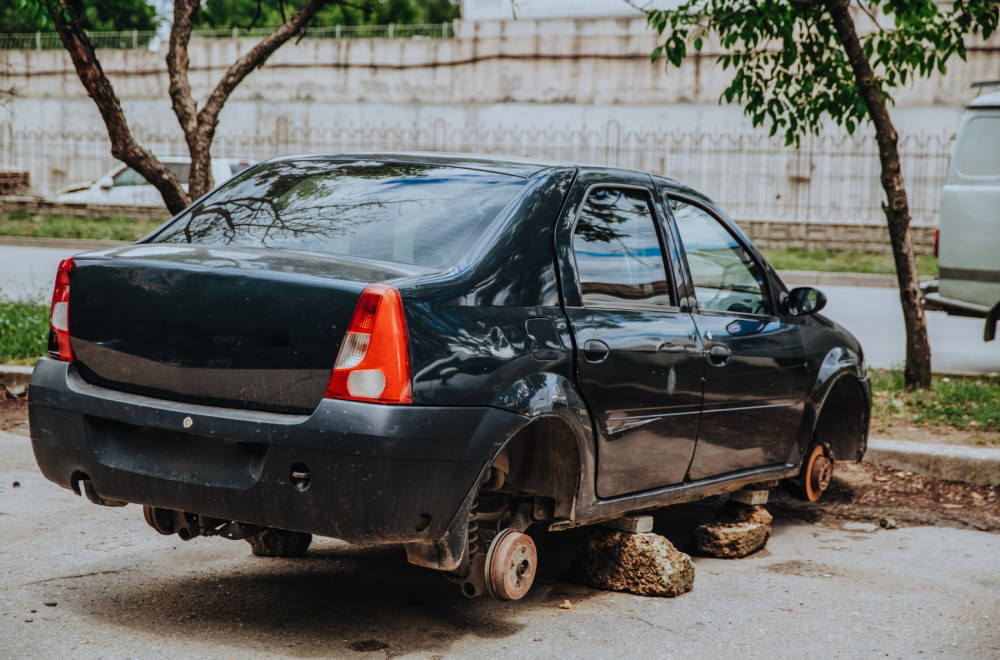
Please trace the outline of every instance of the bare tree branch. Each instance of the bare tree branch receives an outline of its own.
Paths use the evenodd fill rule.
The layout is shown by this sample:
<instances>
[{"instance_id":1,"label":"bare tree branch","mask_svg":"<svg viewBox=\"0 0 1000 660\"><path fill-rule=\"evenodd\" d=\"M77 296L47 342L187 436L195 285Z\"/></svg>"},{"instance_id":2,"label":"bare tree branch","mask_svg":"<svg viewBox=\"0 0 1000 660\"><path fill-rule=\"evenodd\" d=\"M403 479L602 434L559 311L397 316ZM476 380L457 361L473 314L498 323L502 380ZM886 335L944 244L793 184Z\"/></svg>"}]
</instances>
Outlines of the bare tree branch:
<instances>
[{"instance_id":1,"label":"bare tree branch","mask_svg":"<svg viewBox=\"0 0 1000 660\"><path fill-rule=\"evenodd\" d=\"M197 105L193 98L188 76L190 62L187 49L195 15L199 7L199 0L174 0L174 18L172 23L166 60L169 78L169 91L174 112L186 137L193 136L197 126Z\"/></svg>"},{"instance_id":2,"label":"bare tree branch","mask_svg":"<svg viewBox=\"0 0 1000 660\"><path fill-rule=\"evenodd\" d=\"M67 5L66 0L48 0L46 5L61 40L72 60L81 82L95 102L107 127L112 146L112 154L141 174L159 190L169 210L173 213L177 213L188 205L189 199L175 175L150 152L137 143L131 133L119 100L96 55L93 46L76 17Z\"/></svg>"},{"instance_id":3,"label":"bare tree branch","mask_svg":"<svg viewBox=\"0 0 1000 660\"><path fill-rule=\"evenodd\" d=\"M192 161L190 192L193 199L199 197L212 188L209 150L222 108L235 88L256 68L260 68L274 52L306 25L311 18L325 5L330 4L330 0L308 0L279 28L258 43L248 52L231 65L214 89L198 113L196 135L188 137L188 143L197 145L191 149ZM186 0L193 3L198 0Z\"/></svg>"}]
</instances>

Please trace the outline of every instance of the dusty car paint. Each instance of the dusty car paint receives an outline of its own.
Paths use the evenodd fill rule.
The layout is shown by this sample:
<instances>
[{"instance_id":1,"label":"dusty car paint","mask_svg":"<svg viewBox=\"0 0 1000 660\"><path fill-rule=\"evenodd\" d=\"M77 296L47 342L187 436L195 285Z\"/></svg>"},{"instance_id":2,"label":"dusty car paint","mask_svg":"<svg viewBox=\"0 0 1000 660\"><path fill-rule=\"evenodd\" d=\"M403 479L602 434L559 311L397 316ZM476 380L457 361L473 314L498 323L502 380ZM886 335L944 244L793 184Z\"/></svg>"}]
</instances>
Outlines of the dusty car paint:
<instances>
[{"instance_id":1,"label":"dusty car paint","mask_svg":"<svg viewBox=\"0 0 1000 660\"><path fill-rule=\"evenodd\" d=\"M29 388L32 439L39 465L49 479L107 503L132 502L209 520L214 527L191 523L195 532L239 537L216 520L333 536L362 543L404 542L411 562L453 573L467 595L482 594L483 525L542 523L560 529L799 475L803 457L817 443L838 460L861 460L867 436L870 393L859 344L845 331L818 314L797 314L787 305L789 291L728 216L707 198L673 181L627 170L420 154L308 157L311 170L325 162L384 161L488 172L523 180L513 198L454 259L435 268L261 247L157 243L157 233L134 246L78 256L70 284L69 327L78 362L42 358ZM377 281L398 289L405 314L413 403L390 405L326 398L322 392L361 289ZM650 302L610 304L581 291L577 254L591 254L573 236L587 207L613 198L655 233L654 259L640 257L655 275ZM757 310L734 303L731 310L702 309L670 200L682 200L709 215L759 282ZM587 226L594 247L606 242L601 227ZM483 512L489 502L505 508L493 518Z\"/></svg>"}]
</instances>

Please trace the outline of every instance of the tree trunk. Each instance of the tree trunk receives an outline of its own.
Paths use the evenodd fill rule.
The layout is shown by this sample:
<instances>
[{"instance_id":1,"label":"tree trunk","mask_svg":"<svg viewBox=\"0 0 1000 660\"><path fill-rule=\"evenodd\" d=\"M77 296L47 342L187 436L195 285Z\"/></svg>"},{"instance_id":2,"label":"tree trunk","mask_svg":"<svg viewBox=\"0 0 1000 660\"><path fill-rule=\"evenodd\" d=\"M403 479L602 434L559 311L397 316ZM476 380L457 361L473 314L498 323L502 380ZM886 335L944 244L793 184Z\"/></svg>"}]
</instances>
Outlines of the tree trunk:
<instances>
[{"instance_id":1,"label":"tree trunk","mask_svg":"<svg viewBox=\"0 0 1000 660\"><path fill-rule=\"evenodd\" d=\"M875 128L881 166L881 182L888 201L882 206L886 216L895 265L906 330L906 360L904 370L905 385L909 388L929 388L931 381L931 355L924 313L921 303L913 249L909 228L911 218L901 170L898 148L898 135L891 120L885 99L877 83L870 63L865 55L849 10L849 0L823 0L831 16L840 42L854 73L858 89L866 105Z\"/></svg>"},{"instance_id":2,"label":"tree trunk","mask_svg":"<svg viewBox=\"0 0 1000 660\"><path fill-rule=\"evenodd\" d=\"M112 155L134 169L158 189L171 213L178 213L188 205L189 199L175 175L150 152L137 144L132 135L118 98L110 82L105 75L91 43L76 17L72 13L63 0L54 0L46 4L59 36L70 56L81 82L97 106L105 123L112 146Z\"/></svg>"},{"instance_id":3,"label":"tree trunk","mask_svg":"<svg viewBox=\"0 0 1000 660\"><path fill-rule=\"evenodd\" d=\"M213 187L210 152L220 112L234 89L253 70L263 65L273 52L297 33L325 6L351 4L344 0L306 0L285 23L232 64L199 111L188 80L189 60L187 51L190 35L200 0L175 0L174 16L166 59L169 77L169 91L173 108L186 140L191 161L188 192L184 190L174 174L146 149L139 145L132 135L117 95L102 68L90 41L66 0L46 0L46 6L65 48L70 55L82 84L95 102L104 120L112 145L112 155L130 166L157 188L171 213L178 213Z\"/></svg>"},{"instance_id":4,"label":"tree trunk","mask_svg":"<svg viewBox=\"0 0 1000 660\"><path fill-rule=\"evenodd\" d=\"M208 97L201 109L195 112L196 107L188 80L189 59L186 50L195 15L199 6L198 0L176 0L167 60L172 104L188 145L191 162L189 181L189 197L194 200L211 190L214 184L211 168L211 150L219 115L232 92L253 70L262 66L277 49L302 29L324 5L344 4L344 0L306 0L283 25L263 39L231 65Z\"/></svg>"}]
</instances>

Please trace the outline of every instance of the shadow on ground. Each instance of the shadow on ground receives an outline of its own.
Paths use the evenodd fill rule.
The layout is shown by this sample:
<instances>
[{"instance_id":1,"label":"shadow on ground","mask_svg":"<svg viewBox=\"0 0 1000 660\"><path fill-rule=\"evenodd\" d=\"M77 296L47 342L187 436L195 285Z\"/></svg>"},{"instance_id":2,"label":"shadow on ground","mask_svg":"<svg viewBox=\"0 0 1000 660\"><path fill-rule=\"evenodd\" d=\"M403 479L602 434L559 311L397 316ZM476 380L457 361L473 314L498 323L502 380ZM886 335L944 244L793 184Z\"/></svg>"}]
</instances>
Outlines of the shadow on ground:
<instances>
[{"instance_id":1,"label":"shadow on ground","mask_svg":"<svg viewBox=\"0 0 1000 660\"><path fill-rule=\"evenodd\" d=\"M569 582L568 567L586 528L556 533L533 532L540 555L540 570L533 589L523 601L503 603L486 598L466 599L457 587L435 572L407 564L401 546L364 548L319 538L304 559L269 559L253 557L245 545L213 539L196 539L191 546L180 544L174 552L179 567L153 576L142 570L88 576L56 588L61 592L59 605L94 619L99 626L124 627L162 640L181 639L220 644L231 649L280 653L297 657L324 657L347 653L379 651L393 657L407 653L444 654L457 642L467 638L496 643L499 655L503 641L520 633L528 622L557 613L559 605L568 599L574 607L605 594ZM679 548L690 553L693 527L712 518L724 498L671 507L655 514L655 531L668 537ZM237 553L220 553L204 544L229 544ZM211 555L203 569L191 565L207 553ZM776 525L796 524L788 519L776 521Z\"/></svg>"}]
</instances>

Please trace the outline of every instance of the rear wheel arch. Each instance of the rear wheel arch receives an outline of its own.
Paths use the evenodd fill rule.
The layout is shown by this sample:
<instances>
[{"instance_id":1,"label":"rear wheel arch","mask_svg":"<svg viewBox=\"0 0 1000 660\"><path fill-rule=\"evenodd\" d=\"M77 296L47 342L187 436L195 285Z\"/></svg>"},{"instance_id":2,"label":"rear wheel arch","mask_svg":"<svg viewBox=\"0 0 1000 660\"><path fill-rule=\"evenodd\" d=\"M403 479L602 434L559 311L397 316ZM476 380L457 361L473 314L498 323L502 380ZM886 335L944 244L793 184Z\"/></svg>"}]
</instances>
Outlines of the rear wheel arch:
<instances>
[{"instance_id":1,"label":"rear wheel arch","mask_svg":"<svg viewBox=\"0 0 1000 660\"><path fill-rule=\"evenodd\" d=\"M579 487L584 478L584 463L580 446L581 441L577 432L569 422L556 412L538 416L509 437L492 462L493 470L503 470L505 487L514 490L519 494L553 499L554 505L553 512L556 518L573 519Z\"/></svg>"}]
</instances>

